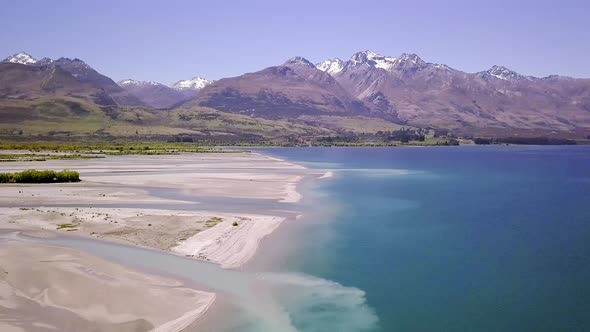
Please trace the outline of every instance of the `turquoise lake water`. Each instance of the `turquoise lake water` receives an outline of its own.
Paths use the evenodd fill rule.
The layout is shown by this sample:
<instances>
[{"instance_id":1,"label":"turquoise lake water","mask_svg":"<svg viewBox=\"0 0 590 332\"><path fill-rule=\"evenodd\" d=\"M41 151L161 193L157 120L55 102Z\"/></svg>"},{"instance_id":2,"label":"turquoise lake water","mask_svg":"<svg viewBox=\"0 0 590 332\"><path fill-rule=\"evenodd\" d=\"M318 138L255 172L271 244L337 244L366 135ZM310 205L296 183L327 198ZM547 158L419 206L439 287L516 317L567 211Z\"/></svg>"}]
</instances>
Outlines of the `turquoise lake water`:
<instances>
[{"instance_id":1,"label":"turquoise lake water","mask_svg":"<svg viewBox=\"0 0 590 332\"><path fill-rule=\"evenodd\" d=\"M480 147L372 148L343 148L267 149L262 152L315 168L336 170L334 178L317 181L304 203L315 208L315 214L329 220L309 221L299 227L293 247L280 269L311 275L349 287L346 294L331 294L331 301L323 301L322 291L318 289L288 302L288 310L293 325L300 331L570 331L590 331L590 147L519 147L485 146Z\"/></svg>"}]
</instances>

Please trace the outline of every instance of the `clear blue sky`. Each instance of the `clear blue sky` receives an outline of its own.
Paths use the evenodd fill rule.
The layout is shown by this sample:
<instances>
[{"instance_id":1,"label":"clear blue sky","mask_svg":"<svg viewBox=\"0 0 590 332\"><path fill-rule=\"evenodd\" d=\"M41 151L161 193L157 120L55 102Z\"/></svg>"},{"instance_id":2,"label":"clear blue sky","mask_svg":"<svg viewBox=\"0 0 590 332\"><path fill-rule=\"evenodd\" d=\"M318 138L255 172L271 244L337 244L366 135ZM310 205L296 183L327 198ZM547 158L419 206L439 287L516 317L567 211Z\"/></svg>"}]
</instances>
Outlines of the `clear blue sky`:
<instances>
[{"instance_id":1,"label":"clear blue sky","mask_svg":"<svg viewBox=\"0 0 590 332\"><path fill-rule=\"evenodd\" d=\"M335 57L347 59L355 52L367 49L386 55L396 56L404 52L416 53L429 62L443 63L468 72L484 70L495 64L501 64L524 74L540 76L559 74L577 77L590 77L590 1L555 0L491 1L464 0L346 1L271 0L231 1L67 0L49 1L3 1L0 7L0 58L22 50L38 58L77 57L116 80L127 78L158 81L167 84L194 76L201 76L212 79L238 75L281 63L292 56L301 55L313 62Z\"/></svg>"}]
</instances>

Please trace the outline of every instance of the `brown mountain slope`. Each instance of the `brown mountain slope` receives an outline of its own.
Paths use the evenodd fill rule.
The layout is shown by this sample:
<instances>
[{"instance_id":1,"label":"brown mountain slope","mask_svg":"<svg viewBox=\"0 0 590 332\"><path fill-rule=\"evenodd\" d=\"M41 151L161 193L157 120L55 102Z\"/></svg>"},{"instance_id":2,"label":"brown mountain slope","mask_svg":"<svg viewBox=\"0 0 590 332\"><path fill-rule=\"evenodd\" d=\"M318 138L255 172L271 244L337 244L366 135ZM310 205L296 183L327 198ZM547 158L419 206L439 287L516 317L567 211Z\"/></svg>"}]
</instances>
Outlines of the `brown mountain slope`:
<instances>
[{"instance_id":1,"label":"brown mountain slope","mask_svg":"<svg viewBox=\"0 0 590 332\"><path fill-rule=\"evenodd\" d=\"M226 142L239 141L243 142L267 140L278 141L305 139L337 135L336 129L346 128L349 132L361 127L362 132L388 131L399 128L390 124L360 117L356 118L329 116L320 118L304 119L297 122L257 118L246 115L227 113L204 107L190 106L176 109L156 110L143 107L131 107L118 105L103 88L102 82L89 79L81 80L59 65L29 65L10 63L0 63L0 138L15 137L19 139L44 138L63 139L87 137L94 137L98 139L109 139L119 137L165 139L170 139L177 135L187 135L194 139ZM334 80L325 73L312 69L311 73L327 80L338 87ZM306 71L298 69L299 73Z\"/></svg>"},{"instance_id":2,"label":"brown mountain slope","mask_svg":"<svg viewBox=\"0 0 590 332\"><path fill-rule=\"evenodd\" d=\"M22 52L7 58L0 63L4 65L22 66L34 68L40 68L39 72L45 73L51 69L60 72L66 72L70 74L80 87L79 90L81 91L88 87L100 89L113 101L118 105L125 106L145 106L145 104L135 96L129 93L118 85L110 78L99 73L83 61L77 58L73 59L63 57L56 60L45 58L38 61L28 54ZM4 77L5 88L10 85L10 80ZM24 72L27 70L19 67L11 67L16 71L20 70ZM71 88L74 84L74 80L68 84ZM11 77L19 79L19 74ZM35 72L32 68L30 73ZM34 77L30 76L31 80Z\"/></svg>"},{"instance_id":3,"label":"brown mountain slope","mask_svg":"<svg viewBox=\"0 0 590 332\"><path fill-rule=\"evenodd\" d=\"M9 63L0 63L0 100L33 100L42 97L54 97L71 96L84 98L105 106L111 105L115 105L115 101L100 87L90 83L81 82L70 73L59 66L33 66Z\"/></svg>"},{"instance_id":4,"label":"brown mountain slope","mask_svg":"<svg viewBox=\"0 0 590 332\"><path fill-rule=\"evenodd\" d=\"M71 74L79 81L82 83L86 83L103 89L118 105L127 106L146 106L140 99L128 92L117 84L110 78L99 73L83 61L76 58L75 59L63 58L63 57L53 61L49 60L48 66L58 66Z\"/></svg>"},{"instance_id":5,"label":"brown mountain slope","mask_svg":"<svg viewBox=\"0 0 590 332\"><path fill-rule=\"evenodd\" d=\"M238 77L222 79L211 84L202 89L196 98L186 103L186 105L197 105L209 107L224 111L271 119L286 118L296 118L301 115L322 114L342 115L363 114L368 112L368 108L353 97L336 82L330 75L319 70L312 64L303 58L297 56L280 66L270 67L254 73L249 73Z\"/></svg>"}]
</instances>

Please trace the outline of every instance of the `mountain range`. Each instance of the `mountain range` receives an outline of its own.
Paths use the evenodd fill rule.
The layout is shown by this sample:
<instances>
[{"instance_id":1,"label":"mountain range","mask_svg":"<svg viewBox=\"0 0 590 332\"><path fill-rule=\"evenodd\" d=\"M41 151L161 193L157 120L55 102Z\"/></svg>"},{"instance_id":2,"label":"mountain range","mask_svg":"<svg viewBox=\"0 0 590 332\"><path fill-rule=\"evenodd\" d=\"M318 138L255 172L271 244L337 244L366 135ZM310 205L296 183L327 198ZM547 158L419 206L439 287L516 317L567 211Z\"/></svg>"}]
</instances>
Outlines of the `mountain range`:
<instances>
[{"instance_id":1,"label":"mountain range","mask_svg":"<svg viewBox=\"0 0 590 332\"><path fill-rule=\"evenodd\" d=\"M355 97L366 102L374 112L393 115L401 122L421 127L428 126L447 129L459 133L509 134L513 132L556 131L570 132L587 130L590 119L590 80L556 76L541 78L522 75L502 66L494 66L488 70L476 73L468 73L457 70L443 64L427 63L415 54L403 54L396 58L382 56L370 51L355 53L347 62L336 59L319 64L318 68L328 67L333 77Z\"/></svg>"},{"instance_id":2,"label":"mountain range","mask_svg":"<svg viewBox=\"0 0 590 332\"><path fill-rule=\"evenodd\" d=\"M364 51L353 54L349 60L331 59L315 64L302 57L294 57L282 64L239 76L212 81L198 77L188 80L180 80L171 86L158 83L128 79L117 82L101 74L79 59L60 58L56 60L45 58L38 60L23 52L10 56L0 63L0 118L28 118L26 100L29 105L42 98L47 108L52 100L79 98L102 109L140 108L155 115L160 108L177 112L203 109L255 119L278 121L305 126L312 132L334 133L353 132L358 133L393 130L400 127L421 128L459 135L494 137L519 135L526 136L587 137L590 132L590 79L580 79L554 75L541 78L523 75L502 66L494 66L488 70L475 73L467 73L442 64L426 62L415 54L403 54L397 57L383 56L371 51Z\"/></svg>"},{"instance_id":3,"label":"mountain range","mask_svg":"<svg viewBox=\"0 0 590 332\"><path fill-rule=\"evenodd\" d=\"M300 56L280 65L237 77L220 80L203 89L194 100L199 105L204 105L224 111L243 113L269 118L284 117L297 117L303 114L337 114L360 115L379 118L405 125L443 129L459 134L493 135L536 134L556 132L563 133L586 133L590 127L590 80L556 76L540 78L522 75L502 66L494 66L489 70L476 73L466 73L443 64L429 63L414 54L403 54L398 57L383 56L370 51L357 52L347 62L340 59L327 60L314 65Z\"/></svg>"}]
</instances>

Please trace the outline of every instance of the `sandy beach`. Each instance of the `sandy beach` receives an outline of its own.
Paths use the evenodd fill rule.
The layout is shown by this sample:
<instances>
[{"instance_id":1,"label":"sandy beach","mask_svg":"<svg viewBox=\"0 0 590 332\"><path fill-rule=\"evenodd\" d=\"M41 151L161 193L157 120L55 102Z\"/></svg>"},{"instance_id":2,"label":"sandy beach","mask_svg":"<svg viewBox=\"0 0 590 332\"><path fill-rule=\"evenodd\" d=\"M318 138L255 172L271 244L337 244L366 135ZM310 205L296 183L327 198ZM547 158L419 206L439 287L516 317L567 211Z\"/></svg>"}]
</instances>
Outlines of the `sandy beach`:
<instances>
[{"instance_id":1,"label":"sandy beach","mask_svg":"<svg viewBox=\"0 0 590 332\"><path fill-rule=\"evenodd\" d=\"M0 229L7 231L24 231L32 234L78 236L154 248L185 256L218 264L224 268L239 268L254 256L261 241L283 223L287 217L262 208L242 213L234 207L218 205L213 209L197 202L199 197L226 199L252 199L287 204L299 201L302 197L297 191L297 183L307 176L319 177L326 174L315 174L298 165L254 153L209 153L162 156L113 156L102 159L52 160L41 162L16 162L0 164L0 172L10 172L28 169L79 170L83 182L66 184L13 184L0 186ZM51 326L63 331L65 323L83 330L92 323L100 331L180 331L204 313L214 300L215 294L181 287L181 282L130 269L71 249L44 245L25 246L13 240L0 241L0 265L5 274L1 287L0 308L10 310L9 315L0 316L0 329L10 331L48 330ZM126 298L121 303L134 310L126 311L109 304L113 300L92 296L99 288L102 294L116 293ZM60 320L50 319L52 310L67 312ZM159 293L175 306L149 297ZM37 278L22 278L18 276L40 270ZM142 308L141 303L153 303L149 308L158 314ZM80 284L66 282L79 278ZM26 256L22 261L14 258Z\"/></svg>"}]
</instances>

